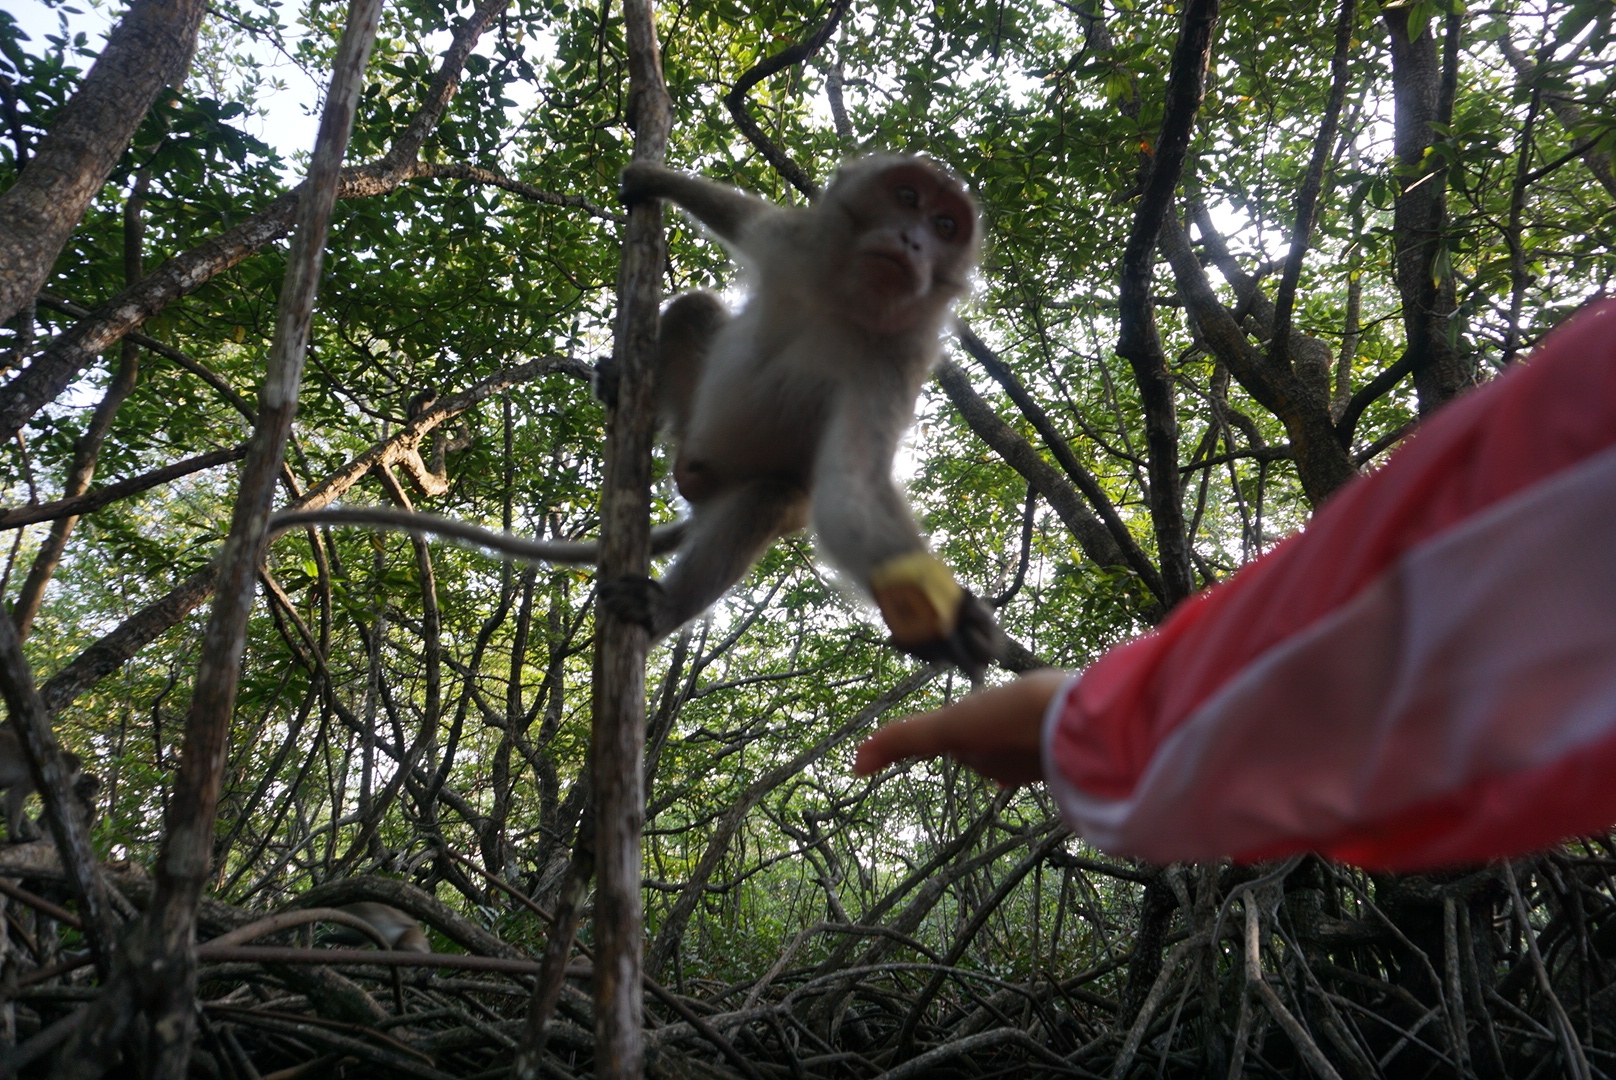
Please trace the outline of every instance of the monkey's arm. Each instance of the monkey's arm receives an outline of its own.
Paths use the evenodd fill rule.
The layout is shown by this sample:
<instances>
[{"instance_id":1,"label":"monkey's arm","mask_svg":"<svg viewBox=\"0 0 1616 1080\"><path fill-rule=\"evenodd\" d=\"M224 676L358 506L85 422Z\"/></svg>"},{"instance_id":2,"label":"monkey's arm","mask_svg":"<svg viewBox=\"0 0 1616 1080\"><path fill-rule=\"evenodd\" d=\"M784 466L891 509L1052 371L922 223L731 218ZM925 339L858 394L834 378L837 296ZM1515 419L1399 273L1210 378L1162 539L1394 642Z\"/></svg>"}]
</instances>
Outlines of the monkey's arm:
<instances>
[{"instance_id":1,"label":"monkey's arm","mask_svg":"<svg viewBox=\"0 0 1616 1080\"><path fill-rule=\"evenodd\" d=\"M461 540L473 545L493 550L522 562L584 565L598 562L598 542L549 542L528 540L508 533L498 533L467 523L426 514L369 507L332 507L321 510L285 512L272 517L269 524L269 535L271 539L285 532L307 526L354 525L418 535L436 535ZM678 546L686 530L687 522L678 521L653 528L651 539L651 555L666 554Z\"/></svg>"},{"instance_id":2,"label":"monkey's arm","mask_svg":"<svg viewBox=\"0 0 1616 1080\"><path fill-rule=\"evenodd\" d=\"M988 663L1001 658L1005 640L986 605L956 582L950 570L928 550L890 473L896 442L906 423L874 395L862 398L852 395L838 403L824 437L815 467L813 511L815 530L827 553L868 589L880 609L896 645L928 661L950 661L962 668L977 686Z\"/></svg>"},{"instance_id":3,"label":"monkey's arm","mask_svg":"<svg viewBox=\"0 0 1616 1080\"><path fill-rule=\"evenodd\" d=\"M842 394L834 404L813 467L813 523L818 539L832 559L868 589L878 569L902 557L926 554L926 544L909 511L906 500L890 476L897 441L907 423L907 418L863 390Z\"/></svg>"},{"instance_id":4,"label":"monkey's arm","mask_svg":"<svg viewBox=\"0 0 1616 1080\"><path fill-rule=\"evenodd\" d=\"M780 209L765 200L704 178L676 171L648 162L633 162L622 171L620 195L627 206L652 198L662 198L676 203L714 231L721 239L735 246L743 245L748 227L759 218Z\"/></svg>"}]
</instances>

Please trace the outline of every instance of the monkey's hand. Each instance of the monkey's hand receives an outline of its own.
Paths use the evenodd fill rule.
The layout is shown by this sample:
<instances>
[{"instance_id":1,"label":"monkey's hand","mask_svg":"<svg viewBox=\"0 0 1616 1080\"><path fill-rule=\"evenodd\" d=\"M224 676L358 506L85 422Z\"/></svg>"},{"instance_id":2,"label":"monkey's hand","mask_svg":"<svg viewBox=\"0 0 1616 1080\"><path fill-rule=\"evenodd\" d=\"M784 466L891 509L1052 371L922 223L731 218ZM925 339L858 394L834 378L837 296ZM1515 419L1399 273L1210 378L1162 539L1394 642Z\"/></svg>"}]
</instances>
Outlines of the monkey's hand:
<instances>
[{"instance_id":1,"label":"monkey's hand","mask_svg":"<svg viewBox=\"0 0 1616 1080\"><path fill-rule=\"evenodd\" d=\"M672 171L651 162L636 161L626 166L621 174L619 191L620 201L626 206L631 206L649 199L663 196L667 190L666 177Z\"/></svg>"},{"instance_id":2,"label":"monkey's hand","mask_svg":"<svg viewBox=\"0 0 1616 1080\"><path fill-rule=\"evenodd\" d=\"M671 630L672 610L671 600L661 583L648 577L625 576L600 584L599 593L601 604L620 620L644 626L656 640Z\"/></svg>"},{"instance_id":3,"label":"monkey's hand","mask_svg":"<svg viewBox=\"0 0 1616 1080\"><path fill-rule=\"evenodd\" d=\"M898 646L926 662L951 662L960 668L975 686L980 686L987 666L1003 659L1005 638L986 605L972 593L963 589L954 629L946 636L929 642Z\"/></svg>"},{"instance_id":4,"label":"monkey's hand","mask_svg":"<svg viewBox=\"0 0 1616 1080\"><path fill-rule=\"evenodd\" d=\"M985 604L958 584L946 566L929 553L920 550L887 561L871 574L870 588L898 647L924 660L955 662L975 684L979 684L987 665L1001 657L1005 639Z\"/></svg>"}]
</instances>

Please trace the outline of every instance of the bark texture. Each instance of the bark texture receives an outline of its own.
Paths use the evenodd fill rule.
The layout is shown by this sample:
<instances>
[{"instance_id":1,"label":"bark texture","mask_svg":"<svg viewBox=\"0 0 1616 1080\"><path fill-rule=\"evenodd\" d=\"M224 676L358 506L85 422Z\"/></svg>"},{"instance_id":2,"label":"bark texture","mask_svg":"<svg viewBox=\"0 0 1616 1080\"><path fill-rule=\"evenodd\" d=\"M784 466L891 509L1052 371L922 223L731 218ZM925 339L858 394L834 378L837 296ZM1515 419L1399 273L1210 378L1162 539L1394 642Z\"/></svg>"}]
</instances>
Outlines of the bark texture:
<instances>
[{"instance_id":1,"label":"bark texture","mask_svg":"<svg viewBox=\"0 0 1616 1080\"><path fill-rule=\"evenodd\" d=\"M597 605L597 637L594 663L592 751L597 844L596 957L594 968L596 1075L604 1080L638 1080L643 1071L641 837L644 818L645 658L649 642L646 627L616 618L605 605ZM619 273L615 355L621 380L614 408L609 409L601 510L600 581L646 575L649 569L651 452L656 412L652 380L661 292L660 278L667 256L662 203L651 200L632 207L625 233ZM672 122L672 106L663 79L651 0L625 0L624 25L630 72L630 119L635 132L634 161L662 162Z\"/></svg>"},{"instance_id":2,"label":"bark texture","mask_svg":"<svg viewBox=\"0 0 1616 1080\"><path fill-rule=\"evenodd\" d=\"M273 493L280 477L298 397L329 226L336 199L339 175L381 10L381 0L351 0L325 103L278 308L276 333L261 394L258 421L239 484L229 536L220 557L215 604L205 634L174 788L165 817L164 843L156 867L156 889L152 905L138 929L129 967L121 968L100 1000L105 1006L84 1029L105 1050L114 1045L110 1035L127 1026L124 984L133 982L138 1003L149 1021L145 1056L157 1080L179 1080L187 1074L196 1022L194 945L197 907L211 867L214 818L217 812L248 619L255 599ZM71 1043L63 1061L70 1069L78 1058Z\"/></svg>"},{"instance_id":3,"label":"bark texture","mask_svg":"<svg viewBox=\"0 0 1616 1080\"><path fill-rule=\"evenodd\" d=\"M13 186L0 196L0 324L10 319L39 291L67 239L98 192L162 87L180 80L188 66L206 6L204 0L134 0L105 47Z\"/></svg>"},{"instance_id":4,"label":"bark texture","mask_svg":"<svg viewBox=\"0 0 1616 1080\"><path fill-rule=\"evenodd\" d=\"M1409 366L1412 371L1421 415L1427 415L1453 397L1469 380L1449 335L1449 321L1457 306L1453 275L1448 267L1444 236L1447 223L1446 168L1426 159L1437 136L1436 126L1449 123L1453 97L1447 85L1444 58L1439 57L1434 19L1414 41L1409 38L1409 8L1395 7L1384 10L1383 18L1390 33L1394 98L1394 147L1402 179L1393 209L1398 289L1401 296ZM1446 50L1456 63L1458 26L1450 26Z\"/></svg>"}]
</instances>

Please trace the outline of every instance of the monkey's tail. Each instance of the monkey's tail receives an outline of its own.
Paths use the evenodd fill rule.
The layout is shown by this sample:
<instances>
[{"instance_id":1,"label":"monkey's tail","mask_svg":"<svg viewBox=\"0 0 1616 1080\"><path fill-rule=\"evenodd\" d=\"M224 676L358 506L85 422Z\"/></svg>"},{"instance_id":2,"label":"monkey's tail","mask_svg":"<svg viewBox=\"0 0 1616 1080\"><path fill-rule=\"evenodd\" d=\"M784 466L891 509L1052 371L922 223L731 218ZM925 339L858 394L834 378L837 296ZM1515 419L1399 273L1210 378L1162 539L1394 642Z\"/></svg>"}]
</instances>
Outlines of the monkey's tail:
<instances>
[{"instance_id":1,"label":"monkey's tail","mask_svg":"<svg viewBox=\"0 0 1616 1080\"><path fill-rule=\"evenodd\" d=\"M270 518L268 534L270 540L288 531L309 526L346 525L368 527L417 535L447 537L527 563L591 564L598 561L599 545L597 541L535 541L504 532L494 532L469 523L427 514L373 507L329 507L321 510L283 512ZM665 554L675 549L682 539L688 524L686 519L654 527L651 534L651 552L653 556Z\"/></svg>"}]
</instances>

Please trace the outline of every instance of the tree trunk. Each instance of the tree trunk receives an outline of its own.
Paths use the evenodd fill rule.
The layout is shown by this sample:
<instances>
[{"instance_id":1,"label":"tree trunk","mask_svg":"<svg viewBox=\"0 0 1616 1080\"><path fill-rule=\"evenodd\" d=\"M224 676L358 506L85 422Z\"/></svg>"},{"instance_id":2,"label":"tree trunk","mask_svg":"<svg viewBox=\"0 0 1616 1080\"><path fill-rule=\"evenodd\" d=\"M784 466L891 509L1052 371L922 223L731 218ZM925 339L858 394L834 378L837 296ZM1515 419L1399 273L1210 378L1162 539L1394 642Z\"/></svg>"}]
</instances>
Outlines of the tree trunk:
<instances>
[{"instance_id":1,"label":"tree trunk","mask_svg":"<svg viewBox=\"0 0 1616 1080\"><path fill-rule=\"evenodd\" d=\"M1403 306L1403 320L1421 416L1428 414L1453 397L1468 380L1449 336L1449 323L1456 306L1453 278L1447 264L1444 235L1446 224L1446 170L1426 161L1426 153L1436 140L1435 124L1443 123L1443 67L1438 57L1432 20L1415 41L1409 41L1408 8L1386 8L1383 17L1390 33L1394 98L1394 148L1403 175L1394 207L1397 283Z\"/></svg>"},{"instance_id":2,"label":"tree trunk","mask_svg":"<svg viewBox=\"0 0 1616 1080\"><path fill-rule=\"evenodd\" d=\"M102 186L162 87L181 79L191 58L206 4L203 0L135 0L107 41L107 45L16 181L0 198L0 324L10 319L39 291L67 239Z\"/></svg>"},{"instance_id":3,"label":"tree trunk","mask_svg":"<svg viewBox=\"0 0 1616 1080\"><path fill-rule=\"evenodd\" d=\"M616 618L603 603L597 609L592 752L597 833L596 955L594 970L596 1075L604 1080L639 1080L643 1067L641 836L645 810L642 765L645 733L644 668L649 641L646 627ZM614 407L609 408L601 516L600 581L647 574L649 568L651 449L655 419L653 371L666 244L662 203L653 200L633 206L625 232L619 278L615 358L621 381ZM662 162L672 120L650 0L624 0L624 27L630 71L630 121L635 131L634 160Z\"/></svg>"}]
</instances>

